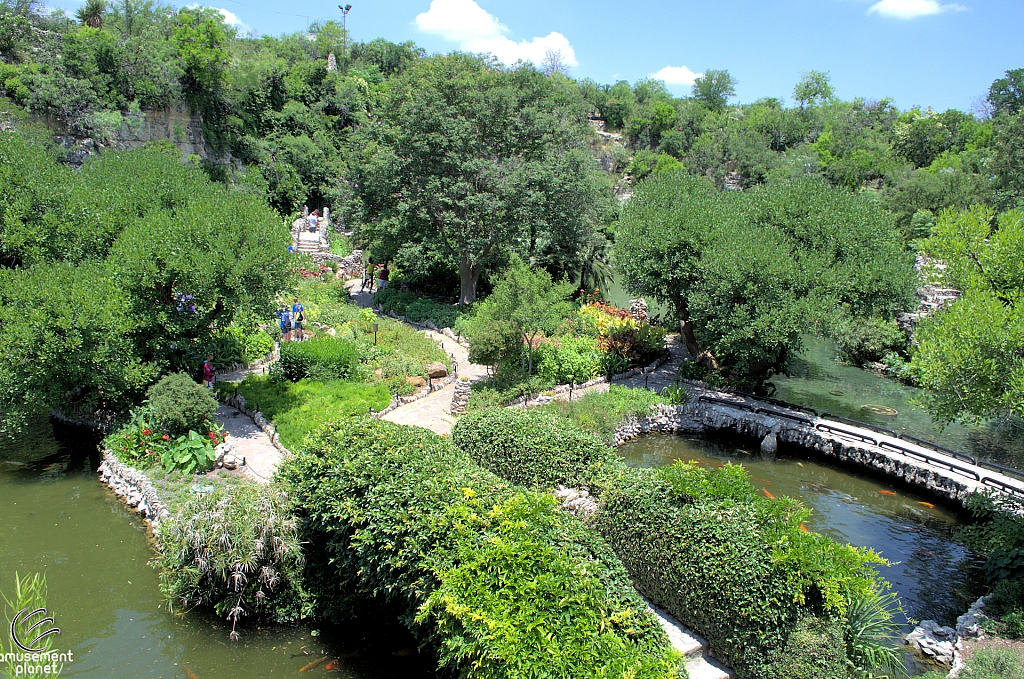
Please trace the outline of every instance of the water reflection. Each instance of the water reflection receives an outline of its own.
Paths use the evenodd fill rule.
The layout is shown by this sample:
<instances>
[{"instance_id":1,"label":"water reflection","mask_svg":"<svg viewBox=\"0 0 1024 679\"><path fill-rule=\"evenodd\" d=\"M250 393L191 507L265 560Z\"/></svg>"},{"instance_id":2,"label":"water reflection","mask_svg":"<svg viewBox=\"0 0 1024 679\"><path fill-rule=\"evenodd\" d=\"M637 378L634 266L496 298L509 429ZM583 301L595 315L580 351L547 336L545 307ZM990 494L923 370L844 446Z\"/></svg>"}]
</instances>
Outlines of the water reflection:
<instances>
[{"instance_id":1,"label":"water reflection","mask_svg":"<svg viewBox=\"0 0 1024 679\"><path fill-rule=\"evenodd\" d=\"M791 367L789 376L776 376L772 380L777 398L823 411L889 428L985 459L1024 470L1024 426L1016 419L977 426L950 425L942 428L917 402L921 395L921 390L852 366L842 365L836 359L834 346L825 340L807 335L804 339L805 349ZM875 414L865 405L876 405L894 409L898 414L894 416Z\"/></svg>"},{"instance_id":2,"label":"water reflection","mask_svg":"<svg viewBox=\"0 0 1024 679\"><path fill-rule=\"evenodd\" d=\"M694 460L704 467L720 466L727 462L744 465L754 486L775 496L789 496L801 500L813 513L807 524L809 528L843 542L873 548L893 564L880 570L900 596L909 619L934 619L946 624L952 623L982 592L977 563L968 550L952 540L962 517L931 498L919 496L885 481L858 476L848 471L809 459L793 457L770 462L763 460L756 451L756 444L745 440L688 438L668 436L650 436L623 445L617 451L631 466L654 467L670 464L677 460Z\"/></svg>"}]
</instances>

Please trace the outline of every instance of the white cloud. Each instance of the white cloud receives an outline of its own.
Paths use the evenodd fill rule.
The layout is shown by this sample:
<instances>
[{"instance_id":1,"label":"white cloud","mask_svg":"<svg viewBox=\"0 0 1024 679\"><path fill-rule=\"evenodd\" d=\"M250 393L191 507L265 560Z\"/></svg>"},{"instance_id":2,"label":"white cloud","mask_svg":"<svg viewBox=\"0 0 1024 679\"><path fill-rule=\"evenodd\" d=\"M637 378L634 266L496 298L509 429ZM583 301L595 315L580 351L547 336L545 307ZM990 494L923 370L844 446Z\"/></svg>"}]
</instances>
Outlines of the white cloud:
<instances>
[{"instance_id":1,"label":"white cloud","mask_svg":"<svg viewBox=\"0 0 1024 679\"><path fill-rule=\"evenodd\" d=\"M251 30L250 26L245 23L236 15L232 12L226 9L213 7L208 8L213 9L220 13L226 23L236 29L241 33L246 33ZM194 3L187 6L190 10L199 7L207 7L207 6Z\"/></svg>"},{"instance_id":2,"label":"white cloud","mask_svg":"<svg viewBox=\"0 0 1024 679\"><path fill-rule=\"evenodd\" d=\"M521 60L540 65L548 51L560 52L563 62L570 67L578 65L572 45L562 33L554 32L542 37L535 37L530 40L515 41L507 37L509 29L495 17L482 8L473 0L432 0L428 11L416 16L416 25L421 31L439 36L447 40L459 42L461 50L478 53L491 53L506 65Z\"/></svg>"},{"instance_id":3,"label":"white cloud","mask_svg":"<svg viewBox=\"0 0 1024 679\"><path fill-rule=\"evenodd\" d=\"M703 75L702 73L696 73L684 65L685 66L667 66L652 74L650 77L655 79L664 81L668 85L679 85L692 86L695 80Z\"/></svg>"},{"instance_id":4,"label":"white cloud","mask_svg":"<svg viewBox=\"0 0 1024 679\"><path fill-rule=\"evenodd\" d=\"M881 0L869 7L868 14L876 13L882 16L908 20L923 16L938 14L950 11L963 11L968 9L962 5L954 3L942 4L937 0Z\"/></svg>"}]
</instances>

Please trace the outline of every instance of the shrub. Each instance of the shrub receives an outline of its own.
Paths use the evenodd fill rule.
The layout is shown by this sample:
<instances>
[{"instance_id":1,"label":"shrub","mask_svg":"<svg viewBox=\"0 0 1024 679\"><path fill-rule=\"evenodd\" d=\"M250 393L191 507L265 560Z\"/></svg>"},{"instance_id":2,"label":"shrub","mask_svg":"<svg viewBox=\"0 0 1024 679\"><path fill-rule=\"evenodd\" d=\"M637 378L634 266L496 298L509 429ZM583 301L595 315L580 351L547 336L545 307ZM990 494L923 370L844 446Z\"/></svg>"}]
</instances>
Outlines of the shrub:
<instances>
[{"instance_id":1,"label":"shrub","mask_svg":"<svg viewBox=\"0 0 1024 679\"><path fill-rule=\"evenodd\" d=\"M555 384L565 384L570 382L583 383L600 374L602 366L602 357L595 339L587 337L564 336L549 340L538 347L536 353L537 373L543 378Z\"/></svg>"},{"instance_id":2,"label":"shrub","mask_svg":"<svg viewBox=\"0 0 1024 679\"><path fill-rule=\"evenodd\" d=\"M263 359L274 349L275 340L270 334L263 330L259 330L251 334L245 335L243 341L245 359L250 363Z\"/></svg>"},{"instance_id":3,"label":"shrub","mask_svg":"<svg viewBox=\"0 0 1024 679\"><path fill-rule=\"evenodd\" d=\"M320 380L341 379L348 379L356 376L359 359L358 353L354 346L346 340L325 336L321 336L308 341L298 342L289 342L282 344L279 365L283 375L289 380L296 381L305 378Z\"/></svg>"},{"instance_id":4,"label":"shrub","mask_svg":"<svg viewBox=\"0 0 1024 679\"><path fill-rule=\"evenodd\" d=\"M452 431L452 441L477 463L512 483L529 487L552 488L559 485L591 487L596 478L618 462L612 452L596 437L574 427L565 427L565 420L550 413L527 410L497 408L472 413L460 419Z\"/></svg>"},{"instance_id":5,"label":"shrub","mask_svg":"<svg viewBox=\"0 0 1024 679\"><path fill-rule=\"evenodd\" d=\"M210 392L184 373L176 373L164 377L148 389L148 409L152 422L160 429L171 437L187 435L190 430L203 433L210 431L214 421L218 404Z\"/></svg>"},{"instance_id":6,"label":"shrub","mask_svg":"<svg viewBox=\"0 0 1024 679\"><path fill-rule=\"evenodd\" d=\"M902 349L907 345L907 335L893 319L871 318L847 318L832 329L831 334L836 344L840 357L844 360L858 365L880 361L887 355Z\"/></svg>"},{"instance_id":7,"label":"shrub","mask_svg":"<svg viewBox=\"0 0 1024 679\"><path fill-rule=\"evenodd\" d=\"M611 383L607 392L588 392L580 401L555 401L540 407L541 411L556 413L574 423L577 427L598 436L611 445L616 429L628 418L635 418L647 415L653 405L665 401L657 393L644 389L633 389Z\"/></svg>"},{"instance_id":8,"label":"shrub","mask_svg":"<svg viewBox=\"0 0 1024 679\"><path fill-rule=\"evenodd\" d=\"M848 679L846 656L843 652L843 626L835 622L825 620L812 616L807 616L799 621L791 631L784 648L774 654L764 675L788 679Z\"/></svg>"},{"instance_id":9,"label":"shrub","mask_svg":"<svg viewBox=\"0 0 1024 679\"><path fill-rule=\"evenodd\" d=\"M677 677L676 658L658 624L633 589L619 563L595 533L556 509L553 498L511 487L472 462L444 437L367 418L355 418L329 424L309 437L306 450L286 462L281 472L310 545L306 574L325 618L348 617L354 602L374 595L399 608L422 644L437 650L440 668L465 677L496 678L558 676Z\"/></svg>"},{"instance_id":10,"label":"shrub","mask_svg":"<svg viewBox=\"0 0 1024 679\"><path fill-rule=\"evenodd\" d=\"M1024 679L1024 655L1014 648L996 647L980 649L966 661L966 665L959 676L963 679Z\"/></svg>"},{"instance_id":11,"label":"shrub","mask_svg":"<svg viewBox=\"0 0 1024 679\"><path fill-rule=\"evenodd\" d=\"M231 639L237 639L236 626L243 616L259 616L282 622L295 620L309 613L308 600L301 588L299 577L303 559L295 522L278 491L272 486L243 484L227 488L222 487L209 494L193 498L172 519L161 524L157 537L159 552L157 563L161 570L161 590L172 610L176 604L187 610L198 605L212 605L216 612L232 622Z\"/></svg>"}]
</instances>

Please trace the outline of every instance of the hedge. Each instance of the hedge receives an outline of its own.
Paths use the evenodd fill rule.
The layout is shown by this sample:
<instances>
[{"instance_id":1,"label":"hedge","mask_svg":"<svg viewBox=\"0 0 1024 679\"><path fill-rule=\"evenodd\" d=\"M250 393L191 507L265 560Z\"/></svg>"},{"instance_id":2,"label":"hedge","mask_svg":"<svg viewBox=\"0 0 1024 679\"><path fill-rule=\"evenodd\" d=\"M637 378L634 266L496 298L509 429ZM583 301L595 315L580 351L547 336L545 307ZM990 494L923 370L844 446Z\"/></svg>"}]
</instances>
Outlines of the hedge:
<instances>
[{"instance_id":1,"label":"hedge","mask_svg":"<svg viewBox=\"0 0 1024 679\"><path fill-rule=\"evenodd\" d=\"M307 550L306 585L318 598L321 618L347 618L355 606L373 596L396 608L422 645L432 648L439 656L439 669L472 678L595 677L675 678L682 672L662 628L633 589L620 562L595 532L559 511L551 497L512 486L475 464L444 437L368 418L353 418L326 425L308 438L304 449L283 465L279 473L300 519Z\"/></svg>"},{"instance_id":2,"label":"hedge","mask_svg":"<svg viewBox=\"0 0 1024 679\"><path fill-rule=\"evenodd\" d=\"M516 409L494 408L469 414L459 420L452 431L452 442L472 455L477 463L512 483L529 487L552 488L561 485L590 488L598 483L601 476L620 464L616 456L596 437L566 424L566 420L555 415Z\"/></svg>"},{"instance_id":3,"label":"hedge","mask_svg":"<svg viewBox=\"0 0 1024 679\"><path fill-rule=\"evenodd\" d=\"M453 441L475 460L508 480L549 488L561 482L596 480L600 510L587 522L599 531L621 560L638 589L692 629L706 637L713 654L732 668L740 679L792 679L808 668L789 663L787 648L798 648L814 657L806 665L821 678L848 662L841 635L814 649L808 647L807 619L820 617L827 628L843 620L847 602L883 588L872 565L883 561L876 555L804 530L801 526L809 511L789 498L770 499L757 496L744 469L734 465L707 471L690 462L656 470L629 468L595 440L566 419L535 411L487 411L461 419L453 432Z\"/></svg>"},{"instance_id":4,"label":"hedge","mask_svg":"<svg viewBox=\"0 0 1024 679\"><path fill-rule=\"evenodd\" d=\"M172 437L187 435L190 430L205 434L215 420L218 403L208 390L200 385L188 375L183 373L173 373L165 376L147 390L148 410L151 416L163 432Z\"/></svg>"}]
</instances>

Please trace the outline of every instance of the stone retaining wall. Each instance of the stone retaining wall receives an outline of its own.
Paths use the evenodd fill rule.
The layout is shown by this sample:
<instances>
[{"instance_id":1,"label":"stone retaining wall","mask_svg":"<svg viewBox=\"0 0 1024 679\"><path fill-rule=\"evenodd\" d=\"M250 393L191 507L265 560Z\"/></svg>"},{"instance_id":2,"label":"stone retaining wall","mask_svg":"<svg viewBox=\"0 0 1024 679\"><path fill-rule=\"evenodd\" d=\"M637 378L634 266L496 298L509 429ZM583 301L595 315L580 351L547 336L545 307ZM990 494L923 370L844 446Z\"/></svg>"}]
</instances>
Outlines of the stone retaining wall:
<instances>
[{"instance_id":1,"label":"stone retaining wall","mask_svg":"<svg viewBox=\"0 0 1024 679\"><path fill-rule=\"evenodd\" d=\"M142 472L123 463L108 449L104 449L102 460L99 470L101 481L155 527L161 521L170 514L161 500L148 477Z\"/></svg>"}]
</instances>

